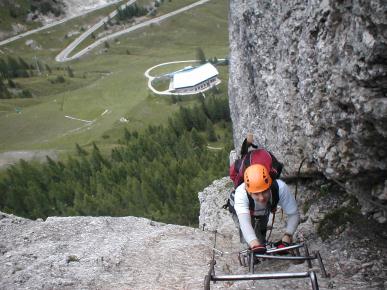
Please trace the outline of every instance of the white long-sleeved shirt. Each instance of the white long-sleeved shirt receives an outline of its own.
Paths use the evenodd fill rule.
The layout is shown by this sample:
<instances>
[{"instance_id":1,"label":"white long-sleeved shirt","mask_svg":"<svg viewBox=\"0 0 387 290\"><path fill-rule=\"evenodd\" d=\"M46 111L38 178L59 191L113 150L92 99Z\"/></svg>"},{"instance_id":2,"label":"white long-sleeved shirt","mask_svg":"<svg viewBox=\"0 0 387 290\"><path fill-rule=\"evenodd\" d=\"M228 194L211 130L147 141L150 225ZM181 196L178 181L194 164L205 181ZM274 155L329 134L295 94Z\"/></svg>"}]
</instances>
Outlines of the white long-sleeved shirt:
<instances>
[{"instance_id":1,"label":"white long-sleeved shirt","mask_svg":"<svg viewBox=\"0 0 387 290\"><path fill-rule=\"evenodd\" d=\"M249 243L253 240L257 238L251 223L251 219L249 205L249 200L245 188L245 184L243 183L239 186L238 186L235 192L234 207L237 214L243 236L247 243ZM279 200L278 204L284 211L288 218L287 224L285 232L288 234L293 235L299 223L299 214L297 204L294 197L286 183L279 179L277 179L279 190ZM254 215L258 216L262 216L266 214L266 209L267 205L264 205L256 201L255 201Z\"/></svg>"}]
</instances>

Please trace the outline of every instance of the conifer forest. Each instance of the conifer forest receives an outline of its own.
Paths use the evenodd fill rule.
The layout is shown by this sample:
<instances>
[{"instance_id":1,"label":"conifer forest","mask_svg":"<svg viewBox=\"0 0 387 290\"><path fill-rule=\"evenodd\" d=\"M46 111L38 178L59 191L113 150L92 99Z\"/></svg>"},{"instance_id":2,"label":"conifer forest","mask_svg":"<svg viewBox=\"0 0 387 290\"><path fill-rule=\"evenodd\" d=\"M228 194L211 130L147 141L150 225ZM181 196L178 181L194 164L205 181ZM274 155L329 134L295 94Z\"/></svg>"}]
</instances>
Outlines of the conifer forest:
<instances>
[{"instance_id":1,"label":"conifer forest","mask_svg":"<svg viewBox=\"0 0 387 290\"><path fill-rule=\"evenodd\" d=\"M51 216L67 216L84 215L99 216L103 215L114 216L140 216L163 222L185 225L196 225L199 212L198 192L218 178L227 175L228 163L228 155L232 147L231 124L227 97L213 95L203 99L200 103L190 107L180 107L179 111L169 118L167 125L151 126L141 132L124 130L123 135L109 154L103 154L94 142L92 150L86 150L76 143L77 156L69 156L63 160L56 161L47 157L46 163L28 162L23 160L0 173L0 210L33 219ZM208 142L216 141L218 137L216 131L222 134L227 143L217 150L208 147Z\"/></svg>"}]
</instances>

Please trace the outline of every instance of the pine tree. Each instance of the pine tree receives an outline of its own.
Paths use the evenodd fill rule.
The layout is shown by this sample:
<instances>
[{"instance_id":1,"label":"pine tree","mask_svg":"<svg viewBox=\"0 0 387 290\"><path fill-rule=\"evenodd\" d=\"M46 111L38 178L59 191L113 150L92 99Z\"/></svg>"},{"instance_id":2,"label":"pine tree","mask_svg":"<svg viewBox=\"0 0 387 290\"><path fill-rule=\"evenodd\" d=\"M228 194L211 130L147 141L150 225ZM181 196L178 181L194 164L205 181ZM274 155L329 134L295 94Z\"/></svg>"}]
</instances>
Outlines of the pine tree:
<instances>
[{"instance_id":1,"label":"pine tree","mask_svg":"<svg viewBox=\"0 0 387 290\"><path fill-rule=\"evenodd\" d=\"M205 144L205 139L201 136L200 135L194 127L191 131L191 135L192 143L194 149L201 149Z\"/></svg>"},{"instance_id":2,"label":"pine tree","mask_svg":"<svg viewBox=\"0 0 387 290\"><path fill-rule=\"evenodd\" d=\"M120 8L122 7L117 7L117 16L119 20L123 20L124 18L124 14L122 9Z\"/></svg>"},{"instance_id":3,"label":"pine tree","mask_svg":"<svg viewBox=\"0 0 387 290\"><path fill-rule=\"evenodd\" d=\"M123 160L123 158L120 152L121 151L115 148L113 148L111 152L111 159L116 162L122 162Z\"/></svg>"},{"instance_id":4,"label":"pine tree","mask_svg":"<svg viewBox=\"0 0 387 290\"><path fill-rule=\"evenodd\" d=\"M3 99L10 98L10 94L7 88L4 84L1 78L0 79L0 99Z\"/></svg>"},{"instance_id":5,"label":"pine tree","mask_svg":"<svg viewBox=\"0 0 387 290\"><path fill-rule=\"evenodd\" d=\"M4 79L9 77L8 66L6 62L2 59L0 59L0 79Z\"/></svg>"},{"instance_id":6,"label":"pine tree","mask_svg":"<svg viewBox=\"0 0 387 290\"><path fill-rule=\"evenodd\" d=\"M52 72L52 71L48 64L45 64L45 68L48 73L51 74Z\"/></svg>"},{"instance_id":7,"label":"pine tree","mask_svg":"<svg viewBox=\"0 0 387 290\"><path fill-rule=\"evenodd\" d=\"M8 86L11 88L16 88L16 84L12 79L8 79Z\"/></svg>"},{"instance_id":8,"label":"pine tree","mask_svg":"<svg viewBox=\"0 0 387 290\"><path fill-rule=\"evenodd\" d=\"M67 66L66 70L67 69L68 76L71 78L75 77L74 76L74 75L73 71L70 66Z\"/></svg>"},{"instance_id":9,"label":"pine tree","mask_svg":"<svg viewBox=\"0 0 387 290\"><path fill-rule=\"evenodd\" d=\"M183 132L185 128L183 123L180 118L168 118L168 124L171 129L172 129L176 136L180 136Z\"/></svg>"},{"instance_id":10,"label":"pine tree","mask_svg":"<svg viewBox=\"0 0 387 290\"><path fill-rule=\"evenodd\" d=\"M206 63L206 59L205 54L202 48L198 47L196 50L196 59L200 61L201 65L202 64Z\"/></svg>"},{"instance_id":11,"label":"pine tree","mask_svg":"<svg viewBox=\"0 0 387 290\"><path fill-rule=\"evenodd\" d=\"M32 97L32 93L27 89L23 89L20 95L21 98L30 98Z\"/></svg>"},{"instance_id":12,"label":"pine tree","mask_svg":"<svg viewBox=\"0 0 387 290\"><path fill-rule=\"evenodd\" d=\"M45 68L43 64L40 60L37 60L36 63L36 68L39 74L39 75L45 71Z\"/></svg>"},{"instance_id":13,"label":"pine tree","mask_svg":"<svg viewBox=\"0 0 387 290\"><path fill-rule=\"evenodd\" d=\"M184 107L180 107L179 113L178 117L179 116L181 120L185 127L185 129L190 130L193 128L193 118L190 110Z\"/></svg>"},{"instance_id":14,"label":"pine tree","mask_svg":"<svg viewBox=\"0 0 387 290\"><path fill-rule=\"evenodd\" d=\"M85 155L82 148L76 143L78 155L70 158L65 162L57 162L47 157L46 165L32 164L24 162L12 167L0 176L0 209L27 217L33 217L51 215L129 215L142 216L167 222L189 225L196 225L199 206L196 194L212 180L225 175L228 167L227 156L232 143L226 145L225 150L213 151L199 149L206 144L205 132L199 132L195 125L189 132L185 127L183 116L188 116L196 123L195 115L200 113L197 108L187 108L173 115L166 126L150 126L141 134L136 131L129 132L127 145L114 148L109 157L104 157L95 143L90 155ZM226 127L230 129L229 122Z\"/></svg>"},{"instance_id":15,"label":"pine tree","mask_svg":"<svg viewBox=\"0 0 387 290\"><path fill-rule=\"evenodd\" d=\"M21 68L19 63L16 59L11 56L8 56L7 59L7 64L9 75L10 76L14 78L19 77L20 75L20 70Z\"/></svg>"},{"instance_id":16,"label":"pine tree","mask_svg":"<svg viewBox=\"0 0 387 290\"><path fill-rule=\"evenodd\" d=\"M207 119L206 131L208 140L211 142L215 142L217 141L217 137L214 129L213 122L212 124L211 120Z\"/></svg>"},{"instance_id":17,"label":"pine tree","mask_svg":"<svg viewBox=\"0 0 387 290\"><path fill-rule=\"evenodd\" d=\"M196 106L192 109L192 114L191 116L194 129L195 128L200 131L201 131L205 130L206 126L206 120L207 118L204 112L202 107Z\"/></svg>"},{"instance_id":18,"label":"pine tree","mask_svg":"<svg viewBox=\"0 0 387 290\"><path fill-rule=\"evenodd\" d=\"M30 66L25 61L22 57L17 58L19 59L20 67L21 68L25 70L28 70Z\"/></svg>"},{"instance_id":19,"label":"pine tree","mask_svg":"<svg viewBox=\"0 0 387 290\"><path fill-rule=\"evenodd\" d=\"M129 132L127 128L124 128L124 137L127 142L128 142L130 141L132 136L130 132Z\"/></svg>"},{"instance_id":20,"label":"pine tree","mask_svg":"<svg viewBox=\"0 0 387 290\"><path fill-rule=\"evenodd\" d=\"M93 149L90 158L90 162L92 166L93 171L97 172L101 171L104 166L109 167L110 169L111 165L110 162L104 158L101 154L99 149L95 143L93 141Z\"/></svg>"},{"instance_id":21,"label":"pine tree","mask_svg":"<svg viewBox=\"0 0 387 290\"><path fill-rule=\"evenodd\" d=\"M78 156L84 156L88 155L87 151L82 148L78 143L74 144L76 145L76 151Z\"/></svg>"}]
</instances>

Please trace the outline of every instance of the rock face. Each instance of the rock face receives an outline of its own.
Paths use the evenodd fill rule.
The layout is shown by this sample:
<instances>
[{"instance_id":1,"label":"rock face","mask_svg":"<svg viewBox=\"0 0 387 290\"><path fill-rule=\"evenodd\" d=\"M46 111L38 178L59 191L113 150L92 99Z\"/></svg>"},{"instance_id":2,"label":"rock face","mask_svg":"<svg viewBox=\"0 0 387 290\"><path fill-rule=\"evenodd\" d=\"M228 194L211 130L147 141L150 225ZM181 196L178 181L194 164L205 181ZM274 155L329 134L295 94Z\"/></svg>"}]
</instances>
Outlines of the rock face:
<instances>
[{"instance_id":1,"label":"rock face","mask_svg":"<svg viewBox=\"0 0 387 290\"><path fill-rule=\"evenodd\" d=\"M248 131L255 134L255 142L270 149L285 163L288 174L294 174L303 158L308 158L309 163L303 170L322 172L325 176L342 182L346 189L365 201L363 205L373 205L368 208L364 207L365 212L378 215L380 221L386 221L385 186L387 167L387 2L382 0L360 1L330 1L326 0L304 1L295 0L287 1L244 1L230 0L229 34L230 38L230 66L229 95L235 147L239 148Z\"/></svg>"},{"instance_id":2,"label":"rock face","mask_svg":"<svg viewBox=\"0 0 387 290\"><path fill-rule=\"evenodd\" d=\"M85 12L96 8L105 6L109 4L119 2L116 0L86 0L82 1L72 0L62 0L65 6L66 14L68 16L72 16L81 14Z\"/></svg>"},{"instance_id":3,"label":"rock face","mask_svg":"<svg viewBox=\"0 0 387 290\"><path fill-rule=\"evenodd\" d=\"M222 256L216 255L216 274L248 274L248 269L239 265L237 253L246 246L239 243L239 234L228 211L221 208L228 196L232 186L227 177L216 181L198 194L201 205L199 229L158 223L143 218L129 217L50 217L46 220L29 220L0 212L0 289L203 289L204 277L208 272L214 244L219 251L225 252ZM371 230L370 225L362 226L358 220L355 225L345 224L337 225L327 241L322 241L316 234L316 229L330 210L344 206L348 203L341 193L328 195L318 198L319 182L300 186L299 205L307 204L310 199L317 201L302 215L297 237L305 239L308 243L311 251L319 250L322 255L327 271L332 276L328 279L322 279L317 262L313 264L313 269L317 272L320 289L386 289L387 272L384 266L387 262L386 229ZM211 289L310 289L310 282L306 279L294 279L292 280L251 281L241 282L219 282L211 285ZM305 263L296 265L288 262L274 262L264 261L255 268L258 273L289 272L304 272L309 269ZM281 237L285 222L277 216L272 236L274 241ZM214 230L217 231L216 244Z\"/></svg>"},{"instance_id":4,"label":"rock face","mask_svg":"<svg viewBox=\"0 0 387 290\"><path fill-rule=\"evenodd\" d=\"M156 223L143 218L129 217L116 218L108 217L51 217L44 221L34 221L0 213L0 289L202 289L204 277L208 271L207 265L211 257L212 235L197 229L186 227Z\"/></svg>"},{"instance_id":5,"label":"rock face","mask_svg":"<svg viewBox=\"0 0 387 290\"><path fill-rule=\"evenodd\" d=\"M387 245L384 241L387 237L387 230L381 225L371 222L360 216L355 222L351 223L329 218L331 212L350 208L351 199L337 186L331 184L323 179L316 179L299 186L297 201L301 215L301 222L294 238L307 242L311 252L319 251L323 259L329 278L322 278L317 261L313 261L313 270L317 273L320 289L387 289L387 271L384 266L387 261ZM215 271L216 275L239 274L248 274L248 269L240 266L237 257L237 252L247 246L239 243L239 235L228 211L221 208L232 189L232 184L227 177L216 181L199 194L200 208L199 227L211 231L217 231L217 237L216 248L224 252L222 256L216 254L216 264ZM286 280L270 280L229 283L219 282L210 287L225 289L262 289L266 290L279 289L312 289L308 279L288 279ZM294 264L288 261L271 261L265 260L255 267L256 273L303 272L309 269L306 263L300 264ZM285 220L282 220L279 209L271 237L273 242L279 240L282 236L285 226ZM328 219L334 223L326 228L329 232L327 239L323 240L316 233L319 225L324 224ZM321 189L329 185L329 189L322 193ZM294 191L294 185L289 184L290 188ZM313 202L309 209L306 205L311 204Z\"/></svg>"}]
</instances>

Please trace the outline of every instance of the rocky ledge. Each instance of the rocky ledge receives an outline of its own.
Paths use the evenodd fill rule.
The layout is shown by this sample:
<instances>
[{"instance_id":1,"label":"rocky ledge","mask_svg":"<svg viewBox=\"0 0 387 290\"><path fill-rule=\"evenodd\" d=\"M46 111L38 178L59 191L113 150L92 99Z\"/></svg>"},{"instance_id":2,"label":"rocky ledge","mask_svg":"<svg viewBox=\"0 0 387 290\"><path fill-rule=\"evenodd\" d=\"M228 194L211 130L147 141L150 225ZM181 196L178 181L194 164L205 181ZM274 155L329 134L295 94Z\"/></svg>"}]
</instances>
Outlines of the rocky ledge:
<instances>
[{"instance_id":1,"label":"rocky ledge","mask_svg":"<svg viewBox=\"0 0 387 290\"><path fill-rule=\"evenodd\" d=\"M296 234L297 239L306 241L311 252L319 250L330 278L322 278L317 261L313 262L313 269L317 273L320 289L387 289L387 283L387 246L385 242L387 238L387 229L373 220L366 219L360 212L360 206L353 197L345 193L341 188L325 179L313 179L309 180L300 180L298 187L297 201L301 215L301 221ZM239 237L229 213L221 208L232 188L232 184L227 177L216 181L199 194L200 208L199 227L203 227L209 231L218 231L216 248L233 254L216 257L217 263L215 269L217 274L248 274L248 269L239 266L236 252L243 248L239 241ZM284 280L245 282L222 284L223 288L240 289L311 289L310 282L306 279ZM258 273L281 272L302 272L308 270L307 263L295 265L289 262L273 261L264 261L255 268ZM281 211L279 210L276 217L272 234L272 240L275 241L281 238L281 231L286 221L281 219ZM289 184L291 189L295 190L295 184Z\"/></svg>"},{"instance_id":2,"label":"rocky ledge","mask_svg":"<svg viewBox=\"0 0 387 290\"><path fill-rule=\"evenodd\" d=\"M194 228L158 223L143 218L129 217L50 217L46 221L40 220L34 221L0 213L0 289L201 289L207 268L207 264L211 255L209 234Z\"/></svg>"},{"instance_id":3,"label":"rocky ledge","mask_svg":"<svg viewBox=\"0 0 387 290\"><path fill-rule=\"evenodd\" d=\"M0 289L202 289L204 277L208 271L214 245L215 229L217 233L216 248L226 253L222 256L216 256L216 274L243 274L249 271L238 264L237 253L244 246L239 243L238 233L228 212L221 208L233 186L226 177L215 182L198 194L201 205L199 221L199 228L195 228L159 223L147 219L134 217L50 217L45 220L29 220L0 212ZM299 186L298 202L302 213L302 222L298 229L297 236L307 241L311 251L319 250L323 257L330 278L322 280L317 263L313 266L317 273L320 289L385 289L387 277L386 268L387 260L386 229L376 223L366 220L358 211L358 205L324 179L305 182ZM245 289L257 287L261 289L311 289L308 279L225 283L210 284L212 289ZM296 265L286 262L274 263L265 260L255 268L260 272L299 272L308 270L306 263ZM273 232L273 239L280 239L283 222L278 213Z\"/></svg>"}]
</instances>

